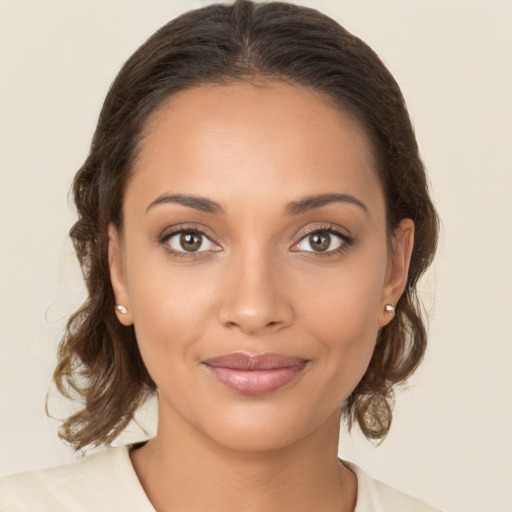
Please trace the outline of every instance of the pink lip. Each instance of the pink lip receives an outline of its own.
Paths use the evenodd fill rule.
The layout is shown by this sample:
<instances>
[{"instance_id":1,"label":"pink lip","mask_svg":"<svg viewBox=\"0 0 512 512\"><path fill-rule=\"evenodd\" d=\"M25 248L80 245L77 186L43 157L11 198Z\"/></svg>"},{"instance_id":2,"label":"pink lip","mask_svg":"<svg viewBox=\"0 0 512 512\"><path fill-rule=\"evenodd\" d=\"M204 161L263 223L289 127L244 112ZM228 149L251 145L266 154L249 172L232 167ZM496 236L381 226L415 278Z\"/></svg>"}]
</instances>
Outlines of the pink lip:
<instances>
[{"instance_id":1,"label":"pink lip","mask_svg":"<svg viewBox=\"0 0 512 512\"><path fill-rule=\"evenodd\" d=\"M202 362L206 367L220 382L229 388L248 395L260 395L274 391L288 384L298 376L306 366L308 361L304 359L268 353L256 355L252 355L239 352L235 352L212 358Z\"/></svg>"}]
</instances>

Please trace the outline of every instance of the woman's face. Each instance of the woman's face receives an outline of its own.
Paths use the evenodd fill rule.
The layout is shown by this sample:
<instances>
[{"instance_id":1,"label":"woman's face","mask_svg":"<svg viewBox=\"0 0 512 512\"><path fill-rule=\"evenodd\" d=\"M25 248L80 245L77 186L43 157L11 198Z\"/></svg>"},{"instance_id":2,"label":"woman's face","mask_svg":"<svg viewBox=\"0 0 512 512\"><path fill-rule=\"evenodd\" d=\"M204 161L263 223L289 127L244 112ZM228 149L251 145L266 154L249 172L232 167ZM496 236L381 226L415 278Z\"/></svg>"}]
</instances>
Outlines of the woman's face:
<instances>
[{"instance_id":1,"label":"woman's face","mask_svg":"<svg viewBox=\"0 0 512 512\"><path fill-rule=\"evenodd\" d=\"M128 307L128 314L118 316L121 322L134 325L143 360L159 391L160 427L198 433L222 445L249 450L282 447L338 422L339 407L359 382L369 364L379 328L393 319L384 309L387 303L395 304L403 290L414 231L411 221L404 220L390 250L386 237L385 203L367 139L359 124L313 91L276 82L258 86L236 83L192 88L171 96L148 120L138 159L124 197L122 237L111 227L110 258L112 280L117 302Z\"/></svg>"}]
</instances>

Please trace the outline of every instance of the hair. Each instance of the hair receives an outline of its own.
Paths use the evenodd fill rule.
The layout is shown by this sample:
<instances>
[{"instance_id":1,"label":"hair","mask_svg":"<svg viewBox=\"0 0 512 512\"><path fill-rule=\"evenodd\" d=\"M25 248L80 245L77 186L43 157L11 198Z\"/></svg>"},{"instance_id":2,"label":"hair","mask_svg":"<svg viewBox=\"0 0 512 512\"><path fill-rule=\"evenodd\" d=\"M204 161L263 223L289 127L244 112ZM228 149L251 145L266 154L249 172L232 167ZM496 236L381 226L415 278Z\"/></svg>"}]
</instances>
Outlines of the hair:
<instances>
[{"instance_id":1,"label":"hair","mask_svg":"<svg viewBox=\"0 0 512 512\"><path fill-rule=\"evenodd\" d=\"M421 362L426 348L426 330L415 286L433 258L437 243L438 217L429 196L426 175L405 103L397 83L372 49L329 17L313 9L280 2L256 3L246 0L238 0L232 5L217 4L188 12L169 22L148 39L126 62L112 84L103 105L88 157L74 178L73 193L79 218L70 232L87 287L88 299L70 318L60 345L54 379L58 389L66 397L79 399L83 408L65 420L59 431L59 436L77 450L111 443L128 424L141 404L157 390L141 358L133 326L127 327L120 324L114 313L115 300L109 274L108 253L108 225L112 224L122 230L122 208L124 191L129 180L147 119L169 96L184 89L205 84L222 84L240 81L283 81L321 93L359 121L369 136L386 201L389 239L402 219L411 218L415 225L415 237L406 290L398 302L395 318L379 331L375 349L366 373L342 406L342 414L350 429L357 423L367 438L378 440L385 437L391 425L394 387L408 378Z\"/></svg>"}]
</instances>

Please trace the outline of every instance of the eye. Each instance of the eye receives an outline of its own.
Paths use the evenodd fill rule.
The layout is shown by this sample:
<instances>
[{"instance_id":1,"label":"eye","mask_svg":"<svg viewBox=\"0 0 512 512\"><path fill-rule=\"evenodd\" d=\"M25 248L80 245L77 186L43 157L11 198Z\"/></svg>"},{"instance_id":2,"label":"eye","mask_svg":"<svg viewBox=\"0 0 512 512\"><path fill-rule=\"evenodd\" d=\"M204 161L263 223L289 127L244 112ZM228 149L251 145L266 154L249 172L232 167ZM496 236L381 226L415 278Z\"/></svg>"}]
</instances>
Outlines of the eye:
<instances>
[{"instance_id":1,"label":"eye","mask_svg":"<svg viewBox=\"0 0 512 512\"><path fill-rule=\"evenodd\" d=\"M340 248L343 244L347 242L347 237L341 234L333 232L332 230L316 230L301 239L298 244L295 245L294 249L298 251L324 253L334 251Z\"/></svg>"},{"instance_id":2,"label":"eye","mask_svg":"<svg viewBox=\"0 0 512 512\"><path fill-rule=\"evenodd\" d=\"M166 242L173 251L190 253L197 252L212 251L219 250L219 247L215 244L205 235L199 231L195 230L183 230L173 234L167 238Z\"/></svg>"}]
</instances>

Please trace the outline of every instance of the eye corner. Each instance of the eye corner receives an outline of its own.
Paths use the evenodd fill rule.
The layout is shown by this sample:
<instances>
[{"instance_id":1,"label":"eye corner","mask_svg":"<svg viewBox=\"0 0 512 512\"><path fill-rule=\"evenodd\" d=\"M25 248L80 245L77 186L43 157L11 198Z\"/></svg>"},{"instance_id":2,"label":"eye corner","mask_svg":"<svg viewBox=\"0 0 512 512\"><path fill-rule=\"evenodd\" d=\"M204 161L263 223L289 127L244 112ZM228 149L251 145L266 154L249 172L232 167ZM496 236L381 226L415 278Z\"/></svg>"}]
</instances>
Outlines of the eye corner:
<instances>
[{"instance_id":1,"label":"eye corner","mask_svg":"<svg viewBox=\"0 0 512 512\"><path fill-rule=\"evenodd\" d=\"M181 258L186 257L196 257L205 256L209 253L218 252L222 250L221 246L213 240L211 235L205 233L205 231L195 226L187 225L179 225L166 229L157 239L158 244L164 248L172 256ZM183 237L188 235L193 237L190 241L189 247L184 246L188 241Z\"/></svg>"},{"instance_id":2,"label":"eye corner","mask_svg":"<svg viewBox=\"0 0 512 512\"><path fill-rule=\"evenodd\" d=\"M307 256L322 257L326 257L339 255L349 249L355 242L353 237L340 227L331 224L322 226L314 226L301 235L299 241L295 243L290 247L289 251L302 253ZM319 246L317 251L312 245L311 236L318 235L324 238L324 243L329 244L323 249Z\"/></svg>"}]
</instances>

